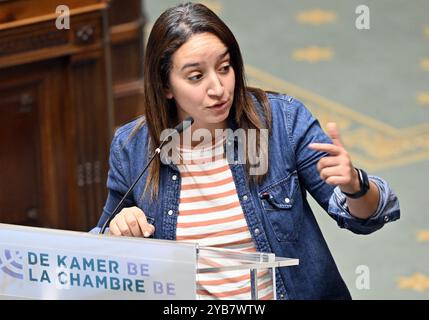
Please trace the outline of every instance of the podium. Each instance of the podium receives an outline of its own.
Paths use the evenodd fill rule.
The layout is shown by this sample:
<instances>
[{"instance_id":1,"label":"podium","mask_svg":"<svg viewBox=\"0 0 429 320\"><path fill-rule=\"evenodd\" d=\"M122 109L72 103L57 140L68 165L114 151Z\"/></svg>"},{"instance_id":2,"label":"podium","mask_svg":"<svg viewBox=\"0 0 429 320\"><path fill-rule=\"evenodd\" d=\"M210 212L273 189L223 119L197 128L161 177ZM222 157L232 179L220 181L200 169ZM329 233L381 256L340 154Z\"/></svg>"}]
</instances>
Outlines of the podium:
<instances>
[{"instance_id":1,"label":"podium","mask_svg":"<svg viewBox=\"0 0 429 320\"><path fill-rule=\"evenodd\" d=\"M165 300L192 300L197 298L197 278L204 274L237 270L243 270L249 273L251 285L250 294L251 300L260 298L258 291L258 272L264 271L275 289L276 268L298 265L298 259L277 257L271 253L245 252L234 250L199 246L195 243L183 243L177 241L108 236L78 232L0 224L0 299L132 299Z\"/></svg>"}]
</instances>

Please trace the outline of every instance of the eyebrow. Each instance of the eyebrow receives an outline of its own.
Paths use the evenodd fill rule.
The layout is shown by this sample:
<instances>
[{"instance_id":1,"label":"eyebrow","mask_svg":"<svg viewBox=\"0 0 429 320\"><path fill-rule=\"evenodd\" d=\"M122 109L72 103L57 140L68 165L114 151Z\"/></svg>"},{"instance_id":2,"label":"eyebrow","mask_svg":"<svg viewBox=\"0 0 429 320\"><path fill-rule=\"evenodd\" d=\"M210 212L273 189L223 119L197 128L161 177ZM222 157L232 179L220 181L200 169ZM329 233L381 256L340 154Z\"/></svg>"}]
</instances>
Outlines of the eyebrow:
<instances>
[{"instance_id":1,"label":"eyebrow","mask_svg":"<svg viewBox=\"0 0 429 320\"><path fill-rule=\"evenodd\" d=\"M188 63L184 65L181 69L181 71L182 71L187 68L200 66L200 63ZM218 56L218 60L222 59L223 58L227 55L229 54L229 50L226 50L226 51Z\"/></svg>"}]
</instances>

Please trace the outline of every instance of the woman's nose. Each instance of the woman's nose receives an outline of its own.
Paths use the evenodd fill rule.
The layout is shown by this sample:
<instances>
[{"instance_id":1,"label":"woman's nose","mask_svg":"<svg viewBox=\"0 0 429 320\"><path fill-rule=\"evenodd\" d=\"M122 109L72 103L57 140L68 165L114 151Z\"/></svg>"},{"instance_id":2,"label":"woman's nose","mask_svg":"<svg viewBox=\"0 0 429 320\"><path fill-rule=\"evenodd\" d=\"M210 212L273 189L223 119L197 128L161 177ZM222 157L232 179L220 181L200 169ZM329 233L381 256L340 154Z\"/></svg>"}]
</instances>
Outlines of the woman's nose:
<instances>
[{"instance_id":1,"label":"woman's nose","mask_svg":"<svg viewBox=\"0 0 429 320\"><path fill-rule=\"evenodd\" d=\"M213 96L222 97L224 93L224 87L218 76L216 74L211 77L210 85L208 91L207 90L208 95Z\"/></svg>"}]
</instances>

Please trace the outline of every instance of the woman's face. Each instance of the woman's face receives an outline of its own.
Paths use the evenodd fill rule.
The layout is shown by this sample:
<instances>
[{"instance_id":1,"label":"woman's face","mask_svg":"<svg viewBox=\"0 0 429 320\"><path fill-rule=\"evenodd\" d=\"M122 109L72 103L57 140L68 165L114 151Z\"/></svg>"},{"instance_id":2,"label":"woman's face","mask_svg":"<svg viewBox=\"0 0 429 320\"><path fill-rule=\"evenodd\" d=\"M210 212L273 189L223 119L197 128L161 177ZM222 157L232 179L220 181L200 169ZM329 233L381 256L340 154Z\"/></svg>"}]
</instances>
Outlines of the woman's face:
<instances>
[{"instance_id":1,"label":"woman's face","mask_svg":"<svg viewBox=\"0 0 429 320\"><path fill-rule=\"evenodd\" d=\"M210 33L203 33L194 35L175 52L172 57L172 68L169 75L169 87L166 91L166 95L167 99L175 98L177 109L180 122L190 115L194 118L193 128L205 128L211 130L218 128L225 128L228 115L233 102L235 82L235 74L230 62L230 56L227 48L218 37Z\"/></svg>"}]
</instances>

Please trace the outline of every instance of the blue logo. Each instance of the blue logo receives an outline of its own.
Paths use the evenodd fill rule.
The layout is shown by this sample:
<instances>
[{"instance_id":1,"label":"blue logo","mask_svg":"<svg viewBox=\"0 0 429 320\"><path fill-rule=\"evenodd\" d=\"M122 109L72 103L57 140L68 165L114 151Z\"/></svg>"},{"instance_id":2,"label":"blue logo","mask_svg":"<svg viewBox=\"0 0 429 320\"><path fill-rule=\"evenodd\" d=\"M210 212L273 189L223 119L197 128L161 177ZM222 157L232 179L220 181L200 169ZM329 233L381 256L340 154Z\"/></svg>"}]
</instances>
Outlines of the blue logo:
<instances>
[{"instance_id":1,"label":"blue logo","mask_svg":"<svg viewBox=\"0 0 429 320\"><path fill-rule=\"evenodd\" d=\"M0 257L0 270L12 277L18 279L23 279L23 270L22 257L19 251L15 251L13 254L10 249L5 249L3 253Z\"/></svg>"}]
</instances>

